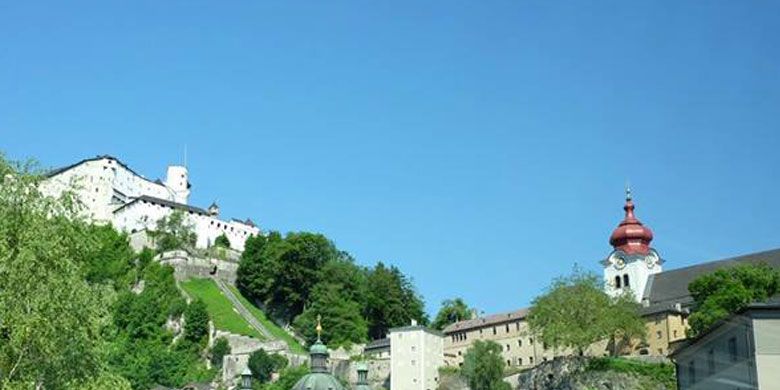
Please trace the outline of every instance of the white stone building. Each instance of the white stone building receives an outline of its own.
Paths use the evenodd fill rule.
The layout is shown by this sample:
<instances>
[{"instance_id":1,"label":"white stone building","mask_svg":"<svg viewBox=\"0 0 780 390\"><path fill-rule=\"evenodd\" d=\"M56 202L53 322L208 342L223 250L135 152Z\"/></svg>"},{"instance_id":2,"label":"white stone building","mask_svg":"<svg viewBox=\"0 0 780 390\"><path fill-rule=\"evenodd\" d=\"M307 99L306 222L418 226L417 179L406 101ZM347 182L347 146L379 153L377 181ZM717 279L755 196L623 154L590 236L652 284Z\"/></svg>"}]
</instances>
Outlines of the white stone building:
<instances>
[{"instance_id":1,"label":"white stone building","mask_svg":"<svg viewBox=\"0 0 780 390\"><path fill-rule=\"evenodd\" d=\"M419 325L413 322L411 326L391 329L389 333L391 369L390 382L390 390L436 390L439 386L439 368L444 366L443 341L443 334Z\"/></svg>"},{"instance_id":2,"label":"white stone building","mask_svg":"<svg viewBox=\"0 0 780 390\"><path fill-rule=\"evenodd\" d=\"M57 196L68 190L73 191L82 204L84 216L97 223L111 223L118 229L131 233L144 230L153 230L160 219L170 214L175 210L180 210L188 214L188 223L192 224L198 238L196 246L202 248L210 247L217 237L224 234L229 238L232 248L242 251L247 237L261 233L251 220L242 221L235 219L227 221L219 219L219 208L213 203L208 210L189 205L190 186L187 167L175 165L168 167L165 181L159 180L150 180L140 175L119 160L111 156L104 155L84 160L50 172L40 188L43 193L50 196Z\"/></svg>"}]
</instances>

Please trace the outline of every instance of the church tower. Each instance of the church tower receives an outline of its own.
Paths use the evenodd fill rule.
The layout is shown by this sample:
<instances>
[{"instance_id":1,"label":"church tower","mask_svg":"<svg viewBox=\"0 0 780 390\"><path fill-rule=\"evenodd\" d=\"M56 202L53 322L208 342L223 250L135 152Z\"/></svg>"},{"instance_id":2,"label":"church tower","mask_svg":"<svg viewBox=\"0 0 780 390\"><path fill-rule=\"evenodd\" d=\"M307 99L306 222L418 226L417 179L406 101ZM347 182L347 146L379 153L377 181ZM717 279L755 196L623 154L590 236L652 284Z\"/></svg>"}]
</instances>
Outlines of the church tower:
<instances>
[{"instance_id":1,"label":"church tower","mask_svg":"<svg viewBox=\"0 0 780 390\"><path fill-rule=\"evenodd\" d=\"M630 189L626 189L625 217L611 235L609 242L613 246L613 250L608 257L601 262L604 267L605 292L611 296L618 296L626 292L631 292L637 302L641 302L643 297L646 284L650 275L661 272L663 261L655 250L650 245L654 235L651 230L645 226L635 217L634 212L635 207L633 203Z\"/></svg>"},{"instance_id":2,"label":"church tower","mask_svg":"<svg viewBox=\"0 0 780 390\"><path fill-rule=\"evenodd\" d=\"M165 185L168 189L172 191L174 197L173 201L184 204L188 204L188 198L190 194L190 185L188 177L188 169L184 166L172 165L167 168L167 175Z\"/></svg>"}]
</instances>

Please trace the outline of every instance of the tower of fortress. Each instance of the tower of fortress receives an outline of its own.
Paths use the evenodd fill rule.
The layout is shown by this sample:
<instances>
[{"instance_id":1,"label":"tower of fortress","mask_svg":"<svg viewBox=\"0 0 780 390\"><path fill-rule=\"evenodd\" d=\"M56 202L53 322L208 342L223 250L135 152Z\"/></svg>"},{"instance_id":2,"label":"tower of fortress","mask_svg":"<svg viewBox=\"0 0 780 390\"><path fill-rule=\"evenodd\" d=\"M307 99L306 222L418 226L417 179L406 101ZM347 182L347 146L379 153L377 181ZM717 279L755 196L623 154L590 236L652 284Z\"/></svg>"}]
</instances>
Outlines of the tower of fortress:
<instances>
[{"instance_id":1,"label":"tower of fortress","mask_svg":"<svg viewBox=\"0 0 780 390\"><path fill-rule=\"evenodd\" d=\"M189 204L189 197L191 193L188 170L185 166L175 165L168 166L165 180L150 180L139 174L116 158L108 155L100 155L49 172L41 186L41 190L45 195L57 196L66 191L72 191L83 205L82 212L87 219L97 223L110 223L117 229L130 233L146 230L154 230L158 221L169 215L175 210L180 210L186 214L189 224L193 225L197 238L196 247L206 248L212 245L218 236L225 234L230 241L233 249L243 251L245 241L249 236L260 234L260 229L249 219L244 220L234 219L226 220L220 218L218 205L212 204L207 210Z\"/></svg>"}]
</instances>

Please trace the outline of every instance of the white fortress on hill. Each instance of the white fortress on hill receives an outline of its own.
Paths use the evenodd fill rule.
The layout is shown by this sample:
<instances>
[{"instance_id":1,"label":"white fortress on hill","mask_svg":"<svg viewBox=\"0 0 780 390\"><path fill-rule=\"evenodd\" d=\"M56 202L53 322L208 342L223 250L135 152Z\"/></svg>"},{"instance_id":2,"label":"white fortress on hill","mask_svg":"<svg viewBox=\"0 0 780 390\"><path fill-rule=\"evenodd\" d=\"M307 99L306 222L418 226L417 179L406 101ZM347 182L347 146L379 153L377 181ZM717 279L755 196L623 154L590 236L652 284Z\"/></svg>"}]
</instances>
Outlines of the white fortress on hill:
<instances>
[{"instance_id":1,"label":"white fortress on hill","mask_svg":"<svg viewBox=\"0 0 780 390\"><path fill-rule=\"evenodd\" d=\"M146 230L154 230L158 221L176 210L181 210L186 214L197 235L197 247L206 248L212 245L217 237L223 234L227 236L233 249L243 251L247 237L261 233L259 229L249 218L243 221L237 219L225 220L219 219L219 208L215 203L205 209L189 205L190 185L188 178L188 171L185 166L173 165L168 167L165 181L146 179L112 156L104 155L83 160L71 165L49 172L41 187L43 193L50 196L57 196L68 190L73 191L83 205L84 216L97 223L110 223L118 229L130 233Z\"/></svg>"}]
</instances>

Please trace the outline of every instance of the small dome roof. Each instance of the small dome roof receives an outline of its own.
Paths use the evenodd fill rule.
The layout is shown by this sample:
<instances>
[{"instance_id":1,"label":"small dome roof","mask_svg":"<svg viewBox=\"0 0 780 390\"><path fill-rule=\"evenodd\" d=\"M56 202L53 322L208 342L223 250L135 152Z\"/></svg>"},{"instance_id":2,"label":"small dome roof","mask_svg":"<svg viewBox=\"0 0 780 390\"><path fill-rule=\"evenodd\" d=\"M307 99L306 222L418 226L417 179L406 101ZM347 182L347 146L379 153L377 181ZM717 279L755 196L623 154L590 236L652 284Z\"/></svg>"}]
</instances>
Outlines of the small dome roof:
<instances>
[{"instance_id":1,"label":"small dome roof","mask_svg":"<svg viewBox=\"0 0 780 390\"><path fill-rule=\"evenodd\" d=\"M315 355L315 354L320 355L329 355L329 353L327 347L319 340L316 341L310 348L309 350L310 354Z\"/></svg>"},{"instance_id":2,"label":"small dome roof","mask_svg":"<svg viewBox=\"0 0 780 390\"><path fill-rule=\"evenodd\" d=\"M333 376L327 373L322 373L316 372L308 374L303 377L293 386L291 390L344 390L343 385Z\"/></svg>"}]
</instances>

